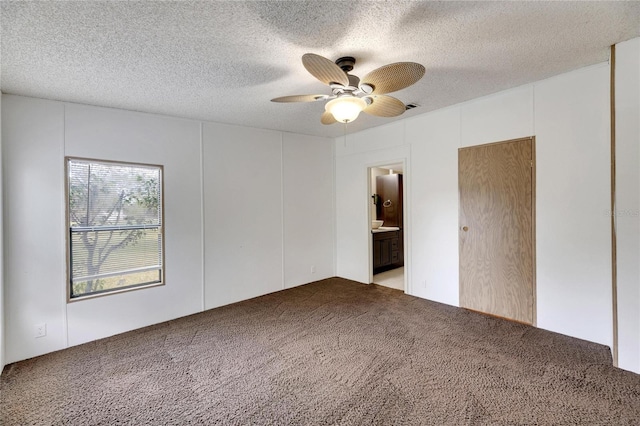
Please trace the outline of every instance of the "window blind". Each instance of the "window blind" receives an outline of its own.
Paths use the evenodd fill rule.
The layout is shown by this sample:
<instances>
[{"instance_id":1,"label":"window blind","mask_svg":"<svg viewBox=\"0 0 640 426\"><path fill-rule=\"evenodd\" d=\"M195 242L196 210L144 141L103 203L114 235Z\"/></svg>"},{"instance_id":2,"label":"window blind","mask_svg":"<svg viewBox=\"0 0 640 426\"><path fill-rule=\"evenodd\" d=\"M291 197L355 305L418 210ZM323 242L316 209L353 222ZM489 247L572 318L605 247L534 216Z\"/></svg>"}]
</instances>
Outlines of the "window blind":
<instances>
[{"instance_id":1,"label":"window blind","mask_svg":"<svg viewBox=\"0 0 640 426\"><path fill-rule=\"evenodd\" d=\"M161 282L163 278L162 194L162 170L160 166L137 165L68 158L67 171L68 197L70 294L71 298Z\"/></svg>"}]
</instances>

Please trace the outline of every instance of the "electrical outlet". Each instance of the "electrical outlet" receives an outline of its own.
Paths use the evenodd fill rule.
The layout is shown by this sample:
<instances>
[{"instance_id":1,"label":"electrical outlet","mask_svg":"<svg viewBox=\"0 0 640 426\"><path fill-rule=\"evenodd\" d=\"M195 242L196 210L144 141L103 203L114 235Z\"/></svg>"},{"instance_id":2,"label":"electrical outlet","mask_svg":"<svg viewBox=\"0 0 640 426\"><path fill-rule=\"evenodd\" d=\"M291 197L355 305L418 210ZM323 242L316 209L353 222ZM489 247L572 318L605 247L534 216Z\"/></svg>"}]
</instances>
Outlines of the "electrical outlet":
<instances>
[{"instance_id":1,"label":"electrical outlet","mask_svg":"<svg viewBox=\"0 0 640 426\"><path fill-rule=\"evenodd\" d=\"M46 323L41 323L43 324L36 324L35 327L35 338L38 338L46 336L47 332Z\"/></svg>"},{"instance_id":2,"label":"electrical outlet","mask_svg":"<svg viewBox=\"0 0 640 426\"><path fill-rule=\"evenodd\" d=\"M311 274L315 274L316 273L316 269L315 265L312 265L311 268Z\"/></svg>"}]
</instances>

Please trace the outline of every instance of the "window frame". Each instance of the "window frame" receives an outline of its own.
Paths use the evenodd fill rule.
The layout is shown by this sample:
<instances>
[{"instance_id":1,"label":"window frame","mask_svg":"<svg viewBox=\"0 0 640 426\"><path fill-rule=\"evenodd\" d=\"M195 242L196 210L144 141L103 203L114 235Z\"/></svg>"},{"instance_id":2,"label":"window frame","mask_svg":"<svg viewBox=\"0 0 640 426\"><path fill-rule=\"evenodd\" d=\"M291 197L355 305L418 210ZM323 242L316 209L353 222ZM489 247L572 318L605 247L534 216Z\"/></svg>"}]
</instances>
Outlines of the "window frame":
<instances>
[{"instance_id":1,"label":"window frame","mask_svg":"<svg viewBox=\"0 0 640 426\"><path fill-rule=\"evenodd\" d=\"M66 295L67 303L70 303L133 291L162 286L166 284L165 242L164 191L164 165L126 161L109 160L72 156L65 156L64 161L64 166L65 174L64 178L65 210L65 235L66 257ZM72 247L71 238L72 232L70 220L69 167L72 161L88 162L109 165L118 165L122 166L155 168L159 169L160 177L159 187L160 195L160 226L156 228L159 230L161 241L161 256L160 279L158 282L154 282L142 284L137 284L121 288L104 290L98 291L83 295L72 296ZM149 228L149 225L143 225L134 228L139 229Z\"/></svg>"}]
</instances>

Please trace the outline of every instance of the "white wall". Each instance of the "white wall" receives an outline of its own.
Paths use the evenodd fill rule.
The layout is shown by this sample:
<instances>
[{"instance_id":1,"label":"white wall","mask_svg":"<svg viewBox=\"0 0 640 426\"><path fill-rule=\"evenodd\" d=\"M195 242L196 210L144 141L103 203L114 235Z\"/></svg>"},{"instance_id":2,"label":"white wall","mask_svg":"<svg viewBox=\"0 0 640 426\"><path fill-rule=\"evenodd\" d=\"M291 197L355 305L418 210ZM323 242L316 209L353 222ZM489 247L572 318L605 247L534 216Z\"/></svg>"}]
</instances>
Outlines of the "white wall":
<instances>
[{"instance_id":1,"label":"white wall","mask_svg":"<svg viewBox=\"0 0 640 426\"><path fill-rule=\"evenodd\" d=\"M337 274L366 283L368 259L364 198L366 194L366 164L376 160L390 160L407 155L410 167L404 181L410 184L407 235L410 241L409 294L458 306L458 217L457 150L461 147L536 135L537 149L537 323L539 327L608 345L612 344L611 275L610 226L603 212L609 207L609 141L608 64L601 64L514 89L348 136L346 141L336 138L337 257Z\"/></svg>"},{"instance_id":2,"label":"white wall","mask_svg":"<svg viewBox=\"0 0 640 426\"><path fill-rule=\"evenodd\" d=\"M413 242L409 253L405 252L405 257L409 257L413 282L411 294L421 297L455 306L459 306L458 277L458 200L457 150L460 142L460 108L448 108L434 113L422 115L406 121L406 137L411 146L411 173L405 181L410 180L412 191L408 194L413 208L409 213L410 227L404 235L411 234Z\"/></svg>"},{"instance_id":3,"label":"white wall","mask_svg":"<svg viewBox=\"0 0 640 426\"><path fill-rule=\"evenodd\" d=\"M610 206L610 184L609 67L604 64L555 77L535 85L535 125L537 168L536 209L537 231L537 311L539 327L582 338L611 346L613 342L611 243L610 219L606 213Z\"/></svg>"},{"instance_id":4,"label":"white wall","mask_svg":"<svg viewBox=\"0 0 640 426\"><path fill-rule=\"evenodd\" d=\"M617 261L619 360L619 366L640 373L640 37L616 46L616 181Z\"/></svg>"},{"instance_id":5,"label":"white wall","mask_svg":"<svg viewBox=\"0 0 640 426\"><path fill-rule=\"evenodd\" d=\"M205 259L207 267L205 281L205 305L207 309L333 276L333 147L326 139L301 135L218 124L206 123L203 128L203 155L205 166Z\"/></svg>"},{"instance_id":6,"label":"white wall","mask_svg":"<svg viewBox=\"0 0 640 426\"><path fill-rule=\"evenodd\" d=\"M240 300L334 275L333 260L333 220L330 212L314 215L313 229L303 228L311 211L323 209L332 197L332 145L331 140L131 112L4 95L2 109L3 175L6 275L5 288L6 362L12 362ZM165 248L166 285L96 298L66 303L64 164L64 155L101 159L160 164L164 166ZM47 323L47 337L34 339L34 324ZM301 273L297 263L316 266L316 274ZM306 243L307 236L319 236L317 246ZM309 177L305 171L318 174Z\"/></svg>"},{"instance_id":7,"label":"white wall","mask_svg":"<svg viewBox=\"0 0 640 426\"><path fill-rule=\"evenodd\" d=\"M64 104L3 95L2 122L3 156L4 228L5 272L5 362L9 363L21 359L60 349L66 346L66 315L64 277L65 266L64 245L64 185ZM34 324L46 323L48 336L34 339Z\"/></svg>"},{"instance_id":8,"label":"white wall","mask_svg":"<svg viewBox=\"0 0 640 426\"><path fill-rule=\"evenodd\" d=\"M327 259L327 253L333 253L334 239L334 200L333 177L333 145L314 137L283 133L283 163L284 189L283 193L284 213L284 286L288 288L335 275L334 264Z\"/></svg>"},{"instance_id":9,"label":"white wall","mask_svg":"<svg viewBox=\"0 0 640 426\"><path fill-rule=\"evenodd\" d=\"M473 146L498 141L509 140L533 135L534 131L534 85L526 85L460 105L460 147Z\"/></svg>"},{"instance_id":10,"label":"white wall","mask_svg":"<svg viewBox=\"0 0 640 426\"><path fill-rule=\"evenodd\" d=\"M282 214L281 173L282 169L280 132L206 123L203 129L203 159L206 166L204 175L205 189L205 262L212 267L207 269L205 283L205 308L211 308L249 298L257 294L264 294L282 289L282 237L283 233Z\"/></svg>"}]
</instances>

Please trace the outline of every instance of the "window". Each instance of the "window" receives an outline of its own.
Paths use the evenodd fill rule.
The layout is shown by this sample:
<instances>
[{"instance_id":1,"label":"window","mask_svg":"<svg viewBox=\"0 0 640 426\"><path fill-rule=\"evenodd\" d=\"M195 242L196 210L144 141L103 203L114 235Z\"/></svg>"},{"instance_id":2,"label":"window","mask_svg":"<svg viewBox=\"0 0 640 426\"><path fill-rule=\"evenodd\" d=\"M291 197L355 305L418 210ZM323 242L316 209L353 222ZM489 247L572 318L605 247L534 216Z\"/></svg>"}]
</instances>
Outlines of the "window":
<instances>
[{"instance_id":1,"label":"window","mask_svg":"<svg viewBox=\"0 0 640 426\"><path fill-rule=\"evenodd\" d=\"M67 195L69 300L146 286L163 284L163 249L162 206L163 170L161 166L121 163L73 158L66 158Z\"/></svg>"}]
</instances>

